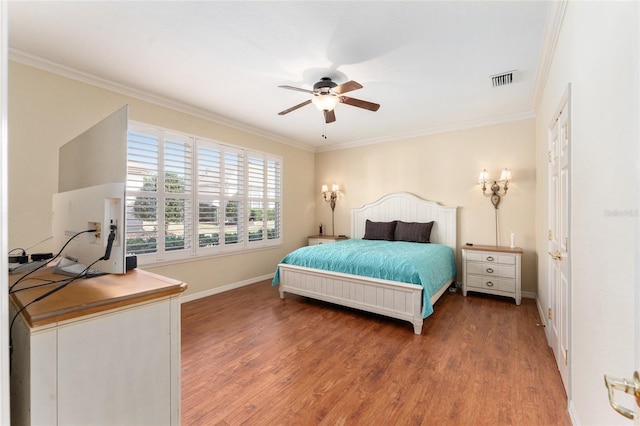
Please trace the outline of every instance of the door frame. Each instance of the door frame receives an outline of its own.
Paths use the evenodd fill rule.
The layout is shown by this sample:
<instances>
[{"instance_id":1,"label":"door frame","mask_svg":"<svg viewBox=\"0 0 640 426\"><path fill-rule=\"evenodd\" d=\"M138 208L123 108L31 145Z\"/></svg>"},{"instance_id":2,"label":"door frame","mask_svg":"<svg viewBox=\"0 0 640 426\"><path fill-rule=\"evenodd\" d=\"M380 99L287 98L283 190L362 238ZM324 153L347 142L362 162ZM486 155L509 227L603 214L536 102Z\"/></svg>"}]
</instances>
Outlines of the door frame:
<instances>
[{"instance_id":1,"label":"door frame","mask_svg":"<svg viewBox=\"0 0 640 426\"><path fill-rule=\"evenodd\" d=\"M7 118L8 100L8 27L7 2L1 1L0 6L0 270L2 278L3 289L7 289L8 275L8 175L7 169L8 161L8 122ZM9 343L9 299L8 292L2 291L0 295L0 344L0 424L10 424L10 398Z\"/></svg>"}]
</instances>

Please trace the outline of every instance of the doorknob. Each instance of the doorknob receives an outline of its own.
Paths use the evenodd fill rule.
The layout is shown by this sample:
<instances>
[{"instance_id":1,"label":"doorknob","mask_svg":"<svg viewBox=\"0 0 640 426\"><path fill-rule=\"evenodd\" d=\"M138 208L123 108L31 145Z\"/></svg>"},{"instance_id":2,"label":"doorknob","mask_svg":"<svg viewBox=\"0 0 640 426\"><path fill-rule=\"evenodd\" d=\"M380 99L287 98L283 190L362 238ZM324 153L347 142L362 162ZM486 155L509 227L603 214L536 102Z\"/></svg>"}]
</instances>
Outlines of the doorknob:
<instances>
[{"instance_id":1,"label":"doorknob","mask_svg":"<svg viewBox=\"0 0 640 426\"><path fill-rule=\"evenodd\" d=\"M554 260L562 260L562 254L558 251L554 252L548 252L548 253L552 258Z\"/></svg>"},{"instance_id":2,"label":"doorknob","mask_svg":"<svg viewBox=\"0 0 640 426\"><path fill-rule=\"evenodd\" d=\"M616 378L604 375L605 384L608 389L609 401L612 408L620 414L632 420L637 416L635 412L616 403L614 397L614 390L621 390L627 393L635 396L637 405L640 406L640 375L636 370L632 380L624 378Z\"/></svg>"}]
</instances>

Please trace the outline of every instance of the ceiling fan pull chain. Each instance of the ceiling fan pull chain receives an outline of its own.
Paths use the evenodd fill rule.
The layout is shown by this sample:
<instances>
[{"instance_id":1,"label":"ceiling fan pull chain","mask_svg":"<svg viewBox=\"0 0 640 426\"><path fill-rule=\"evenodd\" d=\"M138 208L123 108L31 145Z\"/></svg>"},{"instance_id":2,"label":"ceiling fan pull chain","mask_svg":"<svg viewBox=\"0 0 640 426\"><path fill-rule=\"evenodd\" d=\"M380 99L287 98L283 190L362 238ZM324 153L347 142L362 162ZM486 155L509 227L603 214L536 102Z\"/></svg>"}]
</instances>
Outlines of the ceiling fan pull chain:
<instances>
[{"instance_id":1,"label":"ceiling fan pull chain","mask_svg":"<svg viewBox=\"0 0 640 426\"><path fill-rule=\"evenodd\" d=\"M325 139L325 140L327 139L326 130L326 122L323 122L323 123L322 127L323 125L322 133L321 137Z\"/></svg>"}]
</instances>

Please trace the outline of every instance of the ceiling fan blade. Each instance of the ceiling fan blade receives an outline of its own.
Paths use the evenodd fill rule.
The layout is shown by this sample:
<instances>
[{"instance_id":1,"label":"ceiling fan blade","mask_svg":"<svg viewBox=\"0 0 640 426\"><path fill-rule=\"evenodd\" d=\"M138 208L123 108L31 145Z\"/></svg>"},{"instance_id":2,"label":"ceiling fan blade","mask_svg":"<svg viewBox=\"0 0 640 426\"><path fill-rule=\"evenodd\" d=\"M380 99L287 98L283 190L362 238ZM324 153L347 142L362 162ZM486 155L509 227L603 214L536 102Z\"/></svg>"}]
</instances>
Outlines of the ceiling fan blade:
<instances>
[{"instance_id":1,"label":"ceiling fan blade","mask_svg":"<svg viewBox=\"0 0 640 426\"><path fill-rule=\"evenodd\" d=\"M307 105L311 103L312 102L311 100L307 100L290 108L285 110L278 113L278 115L284 115L297 109Z\"/></svg>"},{"instance_id":2,"label":"ceiling fan blade","mask_svg":"<svg viewBox=\"0 0 640 426\"><path fill-rule=\"evenodd\" d=\"M309 93L313 94L314 92L311 90L301 88L285 85L282 85L278 86L278 87L286 89L298 91L302 92Z\"/></svg>"},{"instance_id":3,"label":"ceiling fan blade","mask_svg":"<svg viewBox=\"0 0 640 426\"><path fill-rule=\"evenodd\" d=\"M354 81L349 81L345 83L344 83L333 88L332 91L338 94L341 94L349 92L355 90L360 89L364 86Z\"/></svg>"},{"instance_id":4,"label":"ceiling fan blade","mask_svg":"<svg viewBox=\"0 0 640 426\"><path fill-rule=\"evenodd\" d=\"M340 97L342 103L372 111L377 111L380 107L380 105L375 103L370 102L353 98L351 98L344 96Z\"/></svg>"},{"instance_id":5,"label":"ceiling fan blade","mask_svg":"<svg viewBox=\"0 0 640 426\"><path fill-rule=\"evenodd\" d=\"M324 111L325 121L327 123L331 123L336 121L335 113L334 110L326 110Z\"/></svg>"}]
</instances>

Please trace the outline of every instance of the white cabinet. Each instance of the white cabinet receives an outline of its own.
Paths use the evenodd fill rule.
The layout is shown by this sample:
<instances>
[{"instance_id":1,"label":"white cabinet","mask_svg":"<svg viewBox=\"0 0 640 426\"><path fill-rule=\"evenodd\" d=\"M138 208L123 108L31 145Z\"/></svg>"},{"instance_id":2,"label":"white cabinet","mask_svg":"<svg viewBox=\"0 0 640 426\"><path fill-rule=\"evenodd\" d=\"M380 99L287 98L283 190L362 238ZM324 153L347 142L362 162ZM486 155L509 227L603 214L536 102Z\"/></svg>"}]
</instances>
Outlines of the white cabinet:
<instances>
[{"instance_id":1,"label":"white cabinet","mask_svg":"<svg viewBox=\"0 0 640 426\"><path fill-rule=\"evenodd\" d=\"M469 291L510 297L514 298L517 305L521 304L521 261L522 249L497 246L463 246L462 251L463 265L463 295L466 296Z\"/></svg>"},{"instance_id":2,"label":"white cabinet","mask_svg":"<svg viewBox=\"0 0 640 426\"><path fill-rule=\"evenodd\" d=\"M334 243L338 241L347 239L347 237L345 236L334 236L320 235L316 235L314 236L309 236L308 239L308 244L309 246L322 244Z\"/></svg>"},{"instance_id":3,"label":"white cabinet","mask_svg":"<svg viewBox=\"0 0 640 426\"><path fill-rule=\"evenodd\" d=\"M84 312L72 318L38 325L30 322L38 313L34 310L30 316L19 315L12 330L13 350L11 369L11 385L12 425L180 425L180 293L187 286L171 285L146 290L158 293L154 296L129 293L132 304L117 299L111 309L88 313ZM71 291L80 289L91 280L83 280L69 286ZM118 285L114 280L102 285ZM14 298L13 304L20 306L20 301ZM75 297L69 291L66 299ZM114 289L103 288L103 293L107 292ZM150 279L148 272L143 278ZM16 310L12 305L12 316Z\"/></svg>"}]
</instances>

